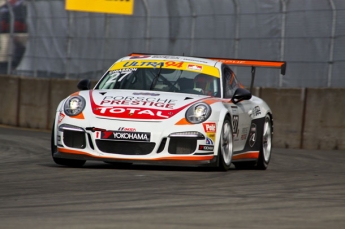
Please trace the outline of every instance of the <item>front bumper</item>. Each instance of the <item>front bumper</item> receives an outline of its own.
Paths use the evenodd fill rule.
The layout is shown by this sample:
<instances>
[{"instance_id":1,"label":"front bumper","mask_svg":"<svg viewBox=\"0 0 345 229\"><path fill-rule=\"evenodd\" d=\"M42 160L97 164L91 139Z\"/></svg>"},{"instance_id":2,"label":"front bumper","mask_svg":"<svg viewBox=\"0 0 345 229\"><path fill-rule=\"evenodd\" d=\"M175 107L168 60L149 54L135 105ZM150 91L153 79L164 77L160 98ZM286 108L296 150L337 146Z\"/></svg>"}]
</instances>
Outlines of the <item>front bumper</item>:
<instances>
[{"instance_id":1,"label":"front bumper","mask_svg":"<svg viewBox=\"0 0 345 229\"><path fill-rule=\"evenodd\" d=\"M111 134L115 129L119 129L115 132L129 133L121 130L121 123L117 123L109 132L109 123L103 122L98 123L97 127L79 126L63 123L57 126L55 134L56 134L57 151L53 157L85 160L89 160L139 162L148 162L152 163L169 162L176 164L208 164L216 162L216 156L215 133L213 136L213 140L209 138L209 134L204 132L202 124L196 125L174 126L170 128L162 129L159 123L154 123L138 124L137 131L142 131L146 129L150 126L150 137L149 141L140 139L132 140L121 140L104 138L105 135ZM113 127L115 122L112 122Z\"/></svg>"}]
</instances>

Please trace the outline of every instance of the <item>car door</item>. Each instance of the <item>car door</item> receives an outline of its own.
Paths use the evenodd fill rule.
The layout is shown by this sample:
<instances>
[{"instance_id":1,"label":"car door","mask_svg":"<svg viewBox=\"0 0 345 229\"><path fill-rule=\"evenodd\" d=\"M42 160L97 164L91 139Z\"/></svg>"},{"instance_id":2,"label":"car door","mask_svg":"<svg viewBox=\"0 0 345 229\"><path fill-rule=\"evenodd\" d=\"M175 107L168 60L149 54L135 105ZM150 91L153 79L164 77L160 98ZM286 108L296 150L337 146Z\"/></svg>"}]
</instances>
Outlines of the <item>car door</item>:
<instances>
[{"instance_id":1,"label":"car door","mask_svg":"<svg viewBox=\"0 0 345 229\"><path fill-rule=\"evenodd\" d=\"M230 68L226 66L223 69L223 91L224 105L229 111L231 115L232 126L233 140L233 148L234 152L243 150L244 146L245 146L246 140L250 131L251 118L249 112L251 109L251 100L245 100L235 104L231 102L231 99L236 90L240 85L236 78L235 74L232 72Z\"/></svg>"}]
</instances>

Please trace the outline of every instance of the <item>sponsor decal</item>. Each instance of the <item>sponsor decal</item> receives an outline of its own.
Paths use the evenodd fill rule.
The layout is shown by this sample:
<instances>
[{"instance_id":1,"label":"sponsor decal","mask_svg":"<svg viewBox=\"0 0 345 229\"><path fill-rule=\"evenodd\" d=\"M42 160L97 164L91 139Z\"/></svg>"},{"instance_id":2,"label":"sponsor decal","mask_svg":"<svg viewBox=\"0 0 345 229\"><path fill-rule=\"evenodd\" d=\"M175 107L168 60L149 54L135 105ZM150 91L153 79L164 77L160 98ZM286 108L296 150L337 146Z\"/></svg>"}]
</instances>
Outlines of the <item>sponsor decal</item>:
<instances>
[{"instance_id":1,"label":"sponsor decal","mask_svg":"<svg viewBox=\"0 0 345 229\"><path fill-rule=\"evenodd\" d=\"M133 93L133 95L143 95L146 96L144 95L151 96L158 96L161 94L155 93L147 93L141 92L139 93Z\"/></svg>"},{"instance_id":2,"label":"sponsor decal","mask_svg":"<svg viewBox=\"0 0 345 229\"><path fill-rule=\"evenodd\" d=\"M213 140L207 137L206 138L206 144L209 145L213 145L214 144Z\"/></svg>"},{"instance_id":3,"label":"sponsor decal","mask_svg":"<svg viewBox=\"0 0 345 229\"><path fill-rule=\"evenodd\" d=\"M261 110L259 106L255 106L253 110L253 116L255 117L259 115L261 115Z\"/></svg>"},{"instance_id":4,"label":"sponsor decal","mask_svg":"<svg viewBox=\"0 0 345 229\"><path fill-rule=\"evenodd\" d=\"M248 132L248 128L246 127L247 128L243 128L241 134L241 140L246 140Z\"/></svg>"},{"instance_id":5,"label":"sponsor decal","mask_svg":"<svg viewBox=\"0 0 345 229\"><path fill-rule=\"evenodd\" d=\"M198 59L194 59L183 57L181 57L181 60L195 62L203 63L207 64L209 62L205 61Z\"/></svg>"},{"instance_id":6,"label":"sponsor decal","mask_svg":"<svg viewBox=\"0 0 345 229\"><path fill-rule=\"evenodd\" d=\"M132 56L128 59L135 59L148 58L151 56L147 55L140 55L138 56Z\"/></svg>"},{"instance_id":7,"label":"sponsor decal","mask_svg":"<svg viewBox=\"0 0 345 229\"><path fill-rule=\"evenodd\" d=\"M137 118L146 119L152 118L159 119L165 118L165 119L170 117L170 112L164 110L148 109L137 108L123 107L99 107L94 109L94 113L97 115L108 116L117 117L121 118L120 117L124 118L128 115L129 116L133 116Z\"/></svg>"},{"instance_id":8,"label":"sponsor decal","mask_svg":"<svg viewBox=\"0 0 345 229\"><path fill-rule=\"evenodd\" d=\"M119 129L117 130L122 131L130 131L135 132L136 130L136 128L123 127L119 127Z\"/></svg>"},{"instance_id":9,"label":"sponsor decal","mask_svg":"<svg viewBox=\"0 0 345 229\"><path fill-rule=\"evenodd\" d=\"M161 61L143 61L137 60L139 61L129 61L124 63L123 67L131 68L134 67L151 67L155 68L160 67L160 66L170 68L168 67L178 68L182 68L184 62L170 61L165 62Z\"/></svg>"},{"instance_id":10,"label":"sponsor decal","mask_svg":"<svg viewBox=\"0 0 345 229\"><path fill-rule=\"evenodd\" d=\"M187 68L191 70L200 71L202 71L203 67L203 66L200 65L188 64Z\"/></svg>"},{"instance_id":11,"label":"sponsor decal","mask_svg":"<svg viewBox=\"0 0 345 229\"><path fill-rule=\"evenodd\" d=\"M93 91L91 90L89 91L92 111L96 116L109 117L113 118L128 119L155 120L161 120L170 118L180 112L184 109L192 104L201 100L194 101L177 108L175 108L177 100L169 99L165 99L154 97L146 97L124 96L106 96L101 100L100 104L96 104L93 98ZM215 127L215 123L210 123L214 124Z\"/></svg>"},{"instance_id":12,"label":"sponsor decal","mask_svg":"<svg viewBox=\"0 0 345 229\"><path fill-rule=\"evenodd\" d=\"M231 106L231 109L232 113L236 113L234 114L238 113L238 110L236 109L239 109L235 106Z\"/></svg>"},{"instance_id":13,"label":"sponsor decal","mask_svg":"<svg viewBox=\"0 0 345 229\"><path fill-rule=\"evenodd\" d=\"M214 143L215 141L215 133L206 133L206 136L212 140Z\"/></svg>"},{"instance_id":14,"label":"sponsor decal","mask_svg":"<svg viewBox=\"0 0 345 229\"><path fill-rule=\"evenodd\" d=\"M239 116L237 115L233 115L232 118L232 128L233 134L237 134L238 136L238 132Z\"/></svg>"},{"instance_id":15,"label":"sponsor decal","mask_svg":"<svg viewBox=\"0 0 345 229\"><path fill-rule=\"evenodd\" d=\"M65 113L64 115L61 111L58 118L58 124L60 124L64 118L65 117Z\"/></svg>"},{"instance_id":16,"label":"sponsor decal","mask_svg":"<svg viewBox=\"0 0 345 229\"><path fill-rule=\"evenodd\" d=\"M128 131L130 132L124 131L96 131L100 133L99 135L98 135L100 139L113 140L132 141L149 142L150 140L150 133L148 132L140 132ZM96 137L97 139L97 134Z\"/></svg>"},{"instance_id":17,"label":"sponsor decal","mask_svg":"<svg viewBox=\"0 0 345 229\"><path fill-rule=\"evenodd\" d=\"M216 123L203 123L203 127L205 132L208 133L216 133Z\"/></svg>"},{"instance_id":18,"label":"sponsor decal","mask_svg":"<svg viewBox=\"0 0 345 229\"><path fill-rule=\"evenodd\" d=\"M208 145L199 145L199 150L208 151L213 151L214 150L214 146Z\"/></svg>"},{"instance_id":19,"label":"sponsor decal","mask_svg":"<svg viewBox=\"0 0 345 229\"><path fill-rule=\"evenodd\" d=\"M184 62L179 62L169 61L165 63L165 66L168 67L172 67L181 68L182 67Z\"/></svg>"},{"instance_id":20,"label":"sponsor decal","mask_svg":"<svg viewBox=\"0 0 345 229\"><path fill-rule=\"evenodd\" d=\"M158 55L153 55L152 58L163 59L180 59L180 58L176 56L172 56Z\"/></svg>"},{"instance_id":21,"label":"sponsor decal","mask_svg":"<svg viewBox=\"0 0 345 229\"><path fill-rule=\"evenodd\" d=\"M114 73L128 73L128 72L130 73L134 71L137 71L137 68L124 68L122 69L118 69L109 71L109 74L112 76L116 74Z\"/></svg>"},{"instance_id":22,"label":"sponsor decal","mask_svg":"<svg viewBox=\"0 0 345 229\"><path fill-rule=\"evenodd\" d=\"M164 108L173 109L177 100L147 97L126 96L104 96L104 97L101 102L100 105L104 105L108 106L117 105L138 106L156 107L160 108ZM151 96L157 96L155 95L151 95L156 93L150 93Z\"/></svg>"},{"instance_id":23,"label":"sponsor decal","mask_svg":"<svg viewBox=\"0 0 345 229\"><path fill-rule=\"evenodd\" d=\"M250 147L253 147L256 141L257 135L256 131L257 132L256 124L254 123L252 123L251 126L249 136L249 143Z\"/></svg>"}]
</instances>

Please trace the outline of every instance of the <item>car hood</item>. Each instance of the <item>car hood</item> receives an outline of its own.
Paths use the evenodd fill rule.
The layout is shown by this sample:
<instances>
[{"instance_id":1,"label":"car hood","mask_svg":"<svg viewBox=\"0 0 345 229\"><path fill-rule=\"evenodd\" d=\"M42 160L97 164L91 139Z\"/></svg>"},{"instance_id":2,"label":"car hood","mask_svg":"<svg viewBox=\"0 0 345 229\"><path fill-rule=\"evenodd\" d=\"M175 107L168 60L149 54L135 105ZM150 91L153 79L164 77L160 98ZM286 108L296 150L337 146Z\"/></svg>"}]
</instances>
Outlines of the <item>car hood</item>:
<instances>
[{"instance_id":1,"label":"car hood","mask_svg":"<svg viewBox=\"0 0 345 229\"><path fill-rule=\"evenodd\" d=\"M153 120L161 120L168 119L174 116L184 109L197 102L210 98L210 96L188 94L151 91L123 90L90 90L89 93L91 108L94 115L107 118L126 119Z\"/></svg>"}]
</instances>

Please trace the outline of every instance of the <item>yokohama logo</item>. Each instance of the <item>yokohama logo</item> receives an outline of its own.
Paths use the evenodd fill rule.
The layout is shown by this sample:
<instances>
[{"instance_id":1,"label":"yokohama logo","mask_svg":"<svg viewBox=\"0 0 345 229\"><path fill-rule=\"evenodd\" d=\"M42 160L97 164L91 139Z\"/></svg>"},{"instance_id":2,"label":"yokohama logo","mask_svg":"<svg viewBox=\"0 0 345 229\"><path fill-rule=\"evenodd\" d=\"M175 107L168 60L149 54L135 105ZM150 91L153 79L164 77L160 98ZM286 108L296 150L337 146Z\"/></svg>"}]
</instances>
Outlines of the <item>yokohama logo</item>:
<instances>
[{"instance_id":1,"label":"yokohama logo","mask_svg":"<svg viewBox=\"0 0 345 229\"><path fill-rule=\"evenodd\" d=\"M213 151L214 150L214 146L206 145L199 145L199 150L209 151Z\"/></svg>"},{"instance_id":2,"label":"yokohama logo","mask_svg":"<svg viewBox=\"0 0 345 229\"><path fill-rule=\"evenodd\" d=\"M216 131L216 124L214 123L203 123L204 131L207 133L215 133Z\"/></svg>"},{"instance_id":3,"label":"yokohama logo","mask_svg":"<svg viewBox=\"0 0 345 229\"><path fill-rule=\"evenodd\" d=\"M99 133L101 134L96 135L96 138L99 139L98 137L100 137L100 139L113 140L132 141L140 141L149 142L150 140L151 133L147 132L137 132L131 131L133 132L117 131L103 131Z\"/></svg>"},{"instance_id":4,"label":"yokohama logo","mask_svg":"<svg viewBox=\"0 0 345 229\"><path fill-rule=\"evenodd\" d=\"M142 141L150 141L150 133L146 133L132 132L114 132L113 135L114 139L117 140L125 140Z\"/></svg>"}]
</instances>

